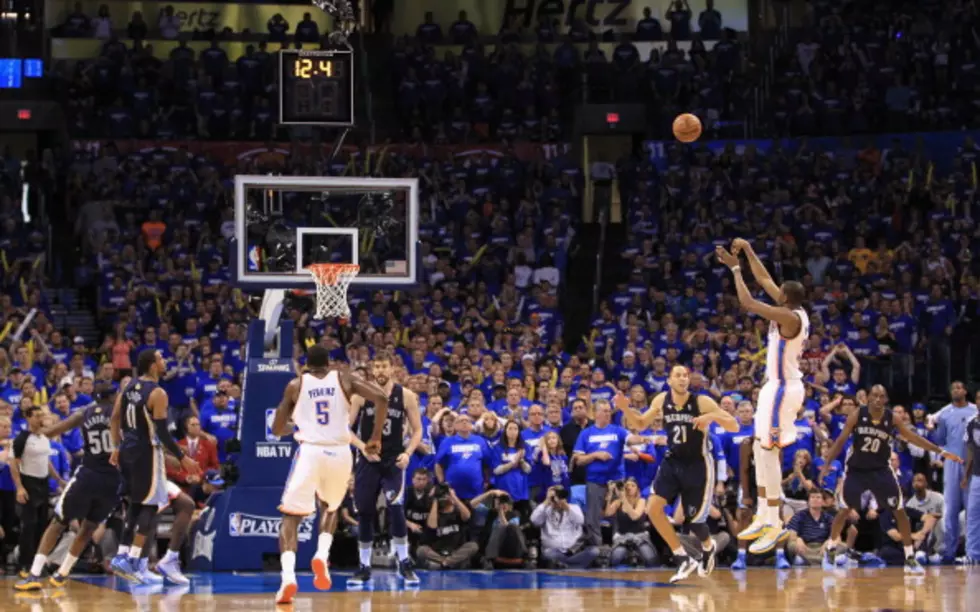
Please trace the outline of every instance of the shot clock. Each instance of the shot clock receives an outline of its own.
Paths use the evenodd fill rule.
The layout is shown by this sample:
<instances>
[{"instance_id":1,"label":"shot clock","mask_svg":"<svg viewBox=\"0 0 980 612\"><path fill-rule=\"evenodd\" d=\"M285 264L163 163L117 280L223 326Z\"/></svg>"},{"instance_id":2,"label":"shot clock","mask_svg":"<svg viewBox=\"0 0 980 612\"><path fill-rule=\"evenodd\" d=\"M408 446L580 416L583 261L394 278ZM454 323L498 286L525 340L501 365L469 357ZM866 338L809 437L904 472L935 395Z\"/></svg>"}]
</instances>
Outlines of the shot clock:
<instances>
[{"instance_id":1,"label":"shot clock","mask_svg":"<svg viewBox=\"0 0 980 612\"><path fill-rule=\"evenodd\" d=\"M354 125L354 77L353 54L349 47L335 49L311 50L283 49L279 54L279 123L285 125L312 125L350 127Z\"/></svg>"}]
</instances>

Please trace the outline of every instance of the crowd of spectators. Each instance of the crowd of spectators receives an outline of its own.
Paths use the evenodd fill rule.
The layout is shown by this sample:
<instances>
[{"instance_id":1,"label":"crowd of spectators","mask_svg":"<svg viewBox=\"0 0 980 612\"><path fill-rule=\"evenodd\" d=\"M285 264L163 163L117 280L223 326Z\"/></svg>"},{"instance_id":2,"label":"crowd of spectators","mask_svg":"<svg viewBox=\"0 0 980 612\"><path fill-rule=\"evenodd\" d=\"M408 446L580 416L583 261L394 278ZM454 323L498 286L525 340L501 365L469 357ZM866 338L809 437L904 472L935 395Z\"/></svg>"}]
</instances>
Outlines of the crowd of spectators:
<instances>
[{"instance_id":1,"label":"crowd of spectators","mask_svg":"<svg viewBox=\"0 0 980 612\"><path fill-rule=\"evenodd\" d=\"M559 303L584 185L575 165L486 158L424 160L393 153L366 165L296 155L286 159L283 174L332 176L360 166L370 175L424 179L420 227L425 267L421 288L401 295L350 293L356 313L349 328L314 323L300 301L291 303L285 315L296 320L298 354L310 342L323 342L336 358L361 369L379 352L395 357L397 380L418 393L424 408L424 445L411 464L413 485L405 500L417 558L432 569L485 565L574 567L667 563L671 555L647 523L644 501L666 448L662 431L626 432L609 399L620 390L640 409L662 388L671 365L690 366L694 392L711 394L741 422L738 434L712 436L718 476L709 523L722 557L737 564L770 562L739 555L733 535L751 510L741 451L752 437L752 416L766 349L759 320L738 313L728 277L712 258L713 248L739 235L751 240L778 280L800 280L809 290L813 337L804 359L809 395L799 420L800 438L783 455L786 518L793 536L773 564L813 563L827 539L840 464L823 483L815 480L825 449L872 383L882 382L907 409L894 410L942 443L953 444L924 402L951 393L956 406L968 401L951 374L971 376L969 347L957 342L975 334L978 282L971 252L979 247L969 170L979 150L967 140L952 172L941 172L901 146L836 155L807 148L710 152L702 147L669 148L664 160L626 159L616 167L629 227L621 260L608 265L625 278L605 300L581 346L564 345L564 312L581 304ZM95 382L117 382L132 371L134 355L146 347L164 351L174 426L186 446L213 471L234 458L241 399L244 327L257 314L247 295L229 286L227 241L233 234L230 183L233 173L266 171L254 159L234 168L185 150L126 152L108 146L78 150L69 168L69 194L81 216L75 279L104 334L97 345L53 325L35 264L39 243L20 231L10 188L2 192L4 276L0 411L0 556L13 553L16 493L7 474L11 437L27 429L26 409L40 406L50 421L87 405ZM134 55L110 36L99 59L63 72L75 134L177 138L267 138L274 125L268 94L268 54L261 45L231 66L221 50L195 56L179 45L165 67L145 49ZM479 41L441 62L420 35L396 44L393 73L413 139L564 138L548 117L561 113L562 83L578 71L567 47L528 59L517 46L500 46L485 59ZM959 555L958 524L959 502L946 509L942 463L898 445L892 461L908 495L917 549L927 562ZM737 45L722 36L723 52L693 53L688 68L674 70L684 56L669 49L649 70L626 47L612 59L663 89L662 107L691 102L677 91L697 91L711 109L711 75L729 78L742 59ZM894 520L870 497L862 508L848 509L856 526L850 540L862 563L894 562ZM80 452L82 442L70 434L56 443L54 494ZM212 486L176 472L170 475L204 504ZM588 432L614 428L619 444L592 449ZM31 307L39 310L20 338L12 335ZM358 510L348 502L342 515L347 529L356 524ZM452 449L459 438L480 451L457 456ZM15 165L4 155L3 186ZM669 509L683 533L682 508ZM509 110L515 132L500 131ZM593 47L585 61L604 62ZM521 84L505 96L502 82Z\"/></svg>"}]
</instances>

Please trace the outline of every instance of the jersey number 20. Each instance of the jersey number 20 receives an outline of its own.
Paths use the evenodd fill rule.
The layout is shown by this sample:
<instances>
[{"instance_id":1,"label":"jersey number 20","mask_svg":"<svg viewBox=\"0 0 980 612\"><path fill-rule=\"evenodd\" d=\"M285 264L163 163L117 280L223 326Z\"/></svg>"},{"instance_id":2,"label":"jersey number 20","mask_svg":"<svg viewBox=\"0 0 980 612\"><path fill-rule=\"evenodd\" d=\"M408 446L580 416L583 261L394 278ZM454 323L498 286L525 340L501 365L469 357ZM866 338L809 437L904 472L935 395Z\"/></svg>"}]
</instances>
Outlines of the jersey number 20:
<instances>
[{"instance_id":1,"label":"jersey number 20","mask_svg":"<svg viewBox=\"0 0 980 612\"><path fill-rule=\"evenodd\" d=\"M321 400L316 402L315 407L316 407L317 423L324 426L329 424L330 412L329 414L330 404L329 400Z\"/></svg>"}]
</instances>

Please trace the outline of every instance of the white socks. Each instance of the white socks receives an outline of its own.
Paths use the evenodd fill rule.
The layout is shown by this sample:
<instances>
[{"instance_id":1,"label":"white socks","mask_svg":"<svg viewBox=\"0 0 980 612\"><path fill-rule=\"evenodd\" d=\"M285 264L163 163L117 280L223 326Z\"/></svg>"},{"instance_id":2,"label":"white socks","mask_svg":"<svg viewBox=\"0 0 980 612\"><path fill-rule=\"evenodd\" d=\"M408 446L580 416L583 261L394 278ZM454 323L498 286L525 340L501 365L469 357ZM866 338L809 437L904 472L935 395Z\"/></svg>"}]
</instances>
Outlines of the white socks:
<instances>
[{"instance_id":1,"label":"white socks","mask_svg":"<svg viewBox=\"0 0 980 612\"><path fill-rule=\"evenodd\" d=\"M370 544L359 543L359 560L361 566L371 567L372 563L372 545Z\"/></svg>"},{"instance_id":2,"label":"white socks","mask_svg":"<svg viewBox=\"0 0 980 612\"><path fill-rule=\"evenodd\" d=\"M320 533L318 537L318 544L315 556L317 558L325 560L329 558L329 554L333 539L333 535L329 533Z\"/></svg>"},{"instance_id":3,"label":"white socks","mask_svg":"<svg viewBox=\"0 0 980 612\"><path fill-rule=\"evenodd\" d=\"M128 546L124 546L120 545L117 550L117 556L128 556L129 551L130 547Z\"/></svg>"},{"instance_id":4,"label":"white socks","mask_svg":"<svg viewBox=\"0 0 980 612\"><path fill-rule=\"evenodd\" d=\"M142 547L131 546L129 550L128 555L131 559L138 560L140 559L142 551Z\"/></svg>"},{"instance_id":5,"label":"white socks","mask_svg":"<svg viewBox=\"0 0 980 612\"><path fill-rule=\"evenodd\" d=\"M906 558L914 557L915 555L914 549L913 546L904 546L904 550Z\"/></svg>"},{"instance_id":6,"label":"white socks","mask_svg":"<svg viewBox=\"0 0 980 612\"><path fill-rule=\"evenodd\" d=\"M172 561L179 561L179 553L168 549L165 555L161 561L161 563L168 563Z\"/></svg>"},{"instance_id":7,"label":"white socks","mask_svg":"<svg viewBox=\"0 0 980 612\"><path fill-rule=\"evenodd\" d=\"M30 571L30 575L38 577L41 576L47 560L47 555L43 555L39 553L35 555Z\"/></svg>"},{"instance_id":8,"label":"white socks","mask_svg":"<svg viewBox=\"0 0 980 612\"><path fill-rule=\"evenodd\" d=\"M67 577L71 572L78 558L68 553L65 558L62 564L57 571L58 574L63 577Z\"/></svg>"},{"instance_id":9,"label":"white socks","mask_svg":"<svg viewBox=\"0 0 980 612\"><path fill-rule=\"evenodd\" d=\"M281 554L281 575L284 581L295 582L295 575L296 553L292 551L286 551Z\"/></svg>"},{"instance_id":10,"label":"white socks","mask_svg":"<svg viewBox=\"0 0 980 612\"><path fill-rule=\"evenodd\" d=\"M395 553L398 560L402 562L409 559L409 548L408 543L407 538L393 538L392 540Z\"/></svg>"},{"instance_id":11,"label":"white socks","mask_svg":"<svg viewBox=\"0 0 980 612\"><path fill-rule=\"evenodd\" d=\"M780 512L781 505L773 506L767 505L767 524L776 527L782 527L782 520Z\"/></svg>"}]
</instances>

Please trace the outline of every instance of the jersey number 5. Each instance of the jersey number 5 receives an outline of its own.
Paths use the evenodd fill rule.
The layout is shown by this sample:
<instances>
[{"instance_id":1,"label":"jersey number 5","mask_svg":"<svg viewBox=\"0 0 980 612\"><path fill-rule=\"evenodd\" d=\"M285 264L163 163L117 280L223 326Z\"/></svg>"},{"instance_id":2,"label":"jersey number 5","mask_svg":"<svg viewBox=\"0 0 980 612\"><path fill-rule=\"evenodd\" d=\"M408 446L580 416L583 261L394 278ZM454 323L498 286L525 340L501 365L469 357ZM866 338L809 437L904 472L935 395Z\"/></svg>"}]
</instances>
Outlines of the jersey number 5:
<instances>
[{"instance_id":1,"label":"jersey number 5","mask_svg":"<svg viewBox=\"0 0 980 612\"><path fill-rule=\"evenodd\" d=\"M90 454L97 455L113 451L113 446L111 440L111 434L109 430L102 430L101 432L97 431L88 431L87 435Z\"/></svg>"},{"instance_id":2,"label":"jersey number 5","mask_svg":"<svg viewBox=\"0 0 980 612\"><path fill-rule=\"evenodd\" d=\"M330 404L329 400L321 400L316 402L315 407L316 407L317 423L324 426L329 424L330 412L329 414Z\"/></svg>"}]
</instances>

